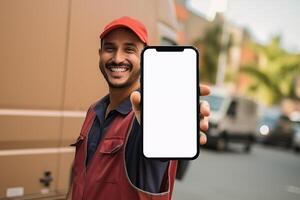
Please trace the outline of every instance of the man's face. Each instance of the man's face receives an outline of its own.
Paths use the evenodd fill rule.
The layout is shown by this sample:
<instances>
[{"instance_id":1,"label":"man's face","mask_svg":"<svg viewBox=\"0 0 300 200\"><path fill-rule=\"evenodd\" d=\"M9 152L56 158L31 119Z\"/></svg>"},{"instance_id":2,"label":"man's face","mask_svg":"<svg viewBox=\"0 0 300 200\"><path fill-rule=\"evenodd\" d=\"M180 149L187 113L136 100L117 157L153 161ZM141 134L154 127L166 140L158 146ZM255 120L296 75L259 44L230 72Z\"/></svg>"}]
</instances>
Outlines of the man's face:
<instances>
[{"instance_id":1,"label":"man's face","mask_svg":"<svg viewBox=\"0 0 300 200\"><path fill-rule=\"evenodd\" d=\"M134 84L139 81L140 71L140 54L144 46L144 45L138 38L134 33L127 29L119 28L112 31L106 35L103 39L101 49L99 50L100 60L99 66L101 71L105 78L111 88L125 88L130 86Z\"/></svg>"}]
</instances>

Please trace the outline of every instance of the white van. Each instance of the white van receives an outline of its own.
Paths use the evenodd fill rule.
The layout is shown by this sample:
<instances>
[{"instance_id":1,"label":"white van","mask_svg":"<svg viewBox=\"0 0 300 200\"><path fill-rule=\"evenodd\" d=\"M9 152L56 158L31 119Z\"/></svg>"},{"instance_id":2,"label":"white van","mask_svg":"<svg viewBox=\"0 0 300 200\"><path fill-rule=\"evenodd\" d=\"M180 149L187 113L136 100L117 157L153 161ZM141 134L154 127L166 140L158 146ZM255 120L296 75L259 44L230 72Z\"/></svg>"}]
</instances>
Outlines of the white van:
<instances>
[{"instance_id":1,"label":"white van","mask_svg":"<svg viewBox=\"0 0 300 200\"><path fill-rule=\"evenodd\" d=\"M208 139L207 144L209 146L213 146L220 150L225 150L229 142L233 142L242 143L245 145L244 150L245 152L249 152L253 143L255 136L258 119L258 106L256 102L245 97L232 95L225 89L221 88L213 87L210 95L205 97L201 97L201 99L208 101L210 105L211 110L211 114L209 118L209 129L206 134Z\"/></svg>"}]
</instances>

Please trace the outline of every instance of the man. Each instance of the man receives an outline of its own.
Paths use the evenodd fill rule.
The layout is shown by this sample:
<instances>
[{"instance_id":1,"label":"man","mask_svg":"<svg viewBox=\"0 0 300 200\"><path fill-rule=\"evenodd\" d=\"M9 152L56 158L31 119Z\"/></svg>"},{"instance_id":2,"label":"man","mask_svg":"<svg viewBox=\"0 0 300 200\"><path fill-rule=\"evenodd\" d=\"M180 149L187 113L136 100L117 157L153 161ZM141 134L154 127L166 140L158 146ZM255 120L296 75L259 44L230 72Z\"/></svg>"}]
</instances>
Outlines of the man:
<instances>
[{"instance_id":1,"label":"man","mask_svg":"<svg viewBox=\"0 0 300 200\"><path fill-rule=\"evenodd\" d=\"M88 112L79 137L74 146L76 146L76 151L74 163L74 176L71 188L69 192L68 199L102 200L116 200L120 199L127 200L141 200L148 199L167 200L171 199L172 192L176 174L177 161L172 161L150 160L144 158L142 154L142 145L140 119L140 95L139 91L140 65L140 55L142 50L148 43L147 31L144 25L140 22L134 19L127 17L122 17L113 21L106 26L100 36L101 40L101 46L99 50L99 54L100 58L99 67L109 87L109 94L101 99L90 107ZM200 106L201 117L200 130L207 130L208 124L209 106L207 102L203 102ZM201 95L205 95L209 94L209 87L202 85L200 88ZM203 133L200 138L200 144L206 143L206 137Z\"/></svg>"}]
</instances>

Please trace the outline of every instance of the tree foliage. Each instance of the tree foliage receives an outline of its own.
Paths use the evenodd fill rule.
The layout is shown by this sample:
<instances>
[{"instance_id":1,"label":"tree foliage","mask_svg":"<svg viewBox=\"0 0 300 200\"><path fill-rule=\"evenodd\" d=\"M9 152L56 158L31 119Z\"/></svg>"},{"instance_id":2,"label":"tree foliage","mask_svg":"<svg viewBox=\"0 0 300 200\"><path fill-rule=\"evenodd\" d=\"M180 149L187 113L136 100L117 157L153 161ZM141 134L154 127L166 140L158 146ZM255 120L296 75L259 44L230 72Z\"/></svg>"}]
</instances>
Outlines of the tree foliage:
<instances>
[{"instance_id":1,"label":"tree foliage","mask_svg":"<svg viewBox=\"0 0 300 200\"><path fill-rule=\"evenodd\" d=\"M249 87L249 91L256 93L264 94L264 98L265 102L269 104L273 104L278 103L284 98L296 99L295 88L295 82L296 78L300 76L300 55L287 52L280 45L280 36L275 36L266 46L252 43L248 46L252 49L258 54L260 59L258 63L249 63L241 67L241 72L250 75L254 80Z\"/></svg>"}]
</instances>

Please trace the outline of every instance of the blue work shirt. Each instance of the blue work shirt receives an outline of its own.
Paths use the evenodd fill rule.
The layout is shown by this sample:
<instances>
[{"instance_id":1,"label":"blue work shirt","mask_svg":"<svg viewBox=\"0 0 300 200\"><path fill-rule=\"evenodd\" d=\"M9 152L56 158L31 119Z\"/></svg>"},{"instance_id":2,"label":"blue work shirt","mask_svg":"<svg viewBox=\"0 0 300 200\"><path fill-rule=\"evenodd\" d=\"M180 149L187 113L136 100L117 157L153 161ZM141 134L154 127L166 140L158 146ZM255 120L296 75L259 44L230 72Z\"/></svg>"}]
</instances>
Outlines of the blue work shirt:
<instances>
[{"instance_id":1,"label":"blue work shirt","mask_svg":"<svg viewBox=\"0 0 300 200\"><path fill-rule=\"evenodd\" d=\"M127 171L129 177L132 183L136 186L141 189L149 192L156 193L160 192L161 184L169 162L167 161L155 160L147 159L143 157L142 146L142 133L141 126L135 118L131 132L128 139L125 151L125 159ZM91 159L94 154L101 139L105 134L107 129L111 123L117 115L127 115L132 109L131 101L129 96L122 102L121 102L117 108L113 110L105 117L106 110L109 104L109 94L97 102L94 108L97 117L95 119L89 133L88 140L88 145L87 164Z\"/></svg>"}]
</instances>

